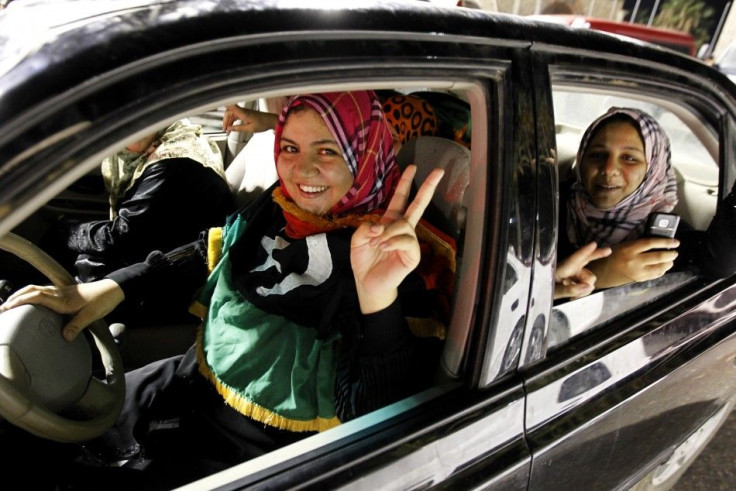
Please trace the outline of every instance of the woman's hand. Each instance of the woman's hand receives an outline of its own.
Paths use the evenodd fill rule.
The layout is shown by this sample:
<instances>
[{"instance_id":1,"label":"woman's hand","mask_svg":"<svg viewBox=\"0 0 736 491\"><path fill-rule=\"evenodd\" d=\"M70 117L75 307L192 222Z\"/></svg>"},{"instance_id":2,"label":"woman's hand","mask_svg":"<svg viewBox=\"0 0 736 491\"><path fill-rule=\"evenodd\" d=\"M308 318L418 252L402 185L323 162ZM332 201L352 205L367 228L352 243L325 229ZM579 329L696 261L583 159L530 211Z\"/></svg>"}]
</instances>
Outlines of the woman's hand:
<instances>
[{"instance_id":1,"label":"woman's hand","mask_svg":"<svg viewBox=\"0 0 736 491\"><path fill-rule=\"evenodd\" d=\"M109 313L120 303L125 299L122 289L113 280L105 279L99 281L61 287L31 285L21 289L11 295L5 303L0 306L0 312L22 305L29 304L41 305L62 314L73 314L72 318L63 329L62 334L67 341L73 341L81 331L95 321L102 318Z\"/></svg>"},{"instance_id":2,"label":"woman's hand","mask_svg":"<svg viewBox=\"0 0 736 491\"><path fill-rule=\"evenodd\" d=\"M420 188L414 200L407 206L412 181L416 172L416 166L411 165L404 171L388 208L379 223L364 223L354 232L351 242L351 262L359 298L361 310L364 314L373 313L387 308L398 297L398 287L407 275L419 265L421 255L415 228L430 201L435 190L444 173L443 169L434 169L428 176Z\"/></svg>"},{"instance_id":3,"label":"woman's hand","mask_svg":"<svg viewBox=\"0 0 736 491\"><path fill-rule=\"evenodd\" d=\"M270 129L274 129L278 120L278 115L244 108L236 105L231 105L226 107L222 123L223 131L249 132L256 133L265 131ZM241 124L233 124L238 120Z\"/></svg>"},{"instance_id":4,"label":"woman's hand","mask_svg":"<svg viewBox=\"0 0 736 491\"><path fill-rule=\"evenodd\" d=\"M596 242L592 242L579 249L563 261L557 264L555 272L555 288L554 299L571 297L572 298L579 298L590 294L594 289L596 285L596 276L589 270L584 267L589 263L608 256L612 253L611 247L606 247L598 248Z\"/></svg>"},{"instance_id":5,"label":"woman's hand","mask_svg":"<svg viewBox=\"0 0 736 491\"><path fill-rule=\"evenodd\" d=\"M588 267L597 277L596 287L601 288L618 286L627 283L645 281L661 277L672 267L678 255L677 251L671 250L679 247L679 240L667 238L641 238L635 240L624 242L612 247L613 251L609 257L596 261Z\"/></svg>"}]
</instances>

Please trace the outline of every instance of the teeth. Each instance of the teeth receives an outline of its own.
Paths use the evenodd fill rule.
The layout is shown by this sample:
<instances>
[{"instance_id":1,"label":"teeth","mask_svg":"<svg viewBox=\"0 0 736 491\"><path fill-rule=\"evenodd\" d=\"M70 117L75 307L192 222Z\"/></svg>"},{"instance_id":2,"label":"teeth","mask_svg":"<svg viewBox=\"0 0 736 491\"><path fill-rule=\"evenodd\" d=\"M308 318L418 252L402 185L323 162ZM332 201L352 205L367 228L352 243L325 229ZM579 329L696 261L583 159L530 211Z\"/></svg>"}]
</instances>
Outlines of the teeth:
<instances>
[{"instance_id":1,"label":"teeth","mask_svg":"<svg viewBox=\"0 0 736 491\"><path fill-rule=\"evenodd\" d=\"M300 185L299 188L303 191L309 193L317 193L325 191L328 188L325 186L306 186Z\"/></svg>"}]
</instances>

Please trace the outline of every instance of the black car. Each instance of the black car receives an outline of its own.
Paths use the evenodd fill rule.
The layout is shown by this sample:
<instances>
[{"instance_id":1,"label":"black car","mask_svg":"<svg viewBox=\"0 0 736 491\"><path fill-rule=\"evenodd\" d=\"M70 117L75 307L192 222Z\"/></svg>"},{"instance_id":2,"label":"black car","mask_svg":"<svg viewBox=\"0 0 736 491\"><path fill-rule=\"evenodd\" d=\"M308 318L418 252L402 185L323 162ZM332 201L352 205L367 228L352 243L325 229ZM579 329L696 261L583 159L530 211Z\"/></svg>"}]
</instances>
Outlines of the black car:
<instances>
[{"instance_id":1,"label":"black car","mask_svg":"<svg viewBox=\"0 0 736 491\"><path fill-rule=\"evenodd\" d=\"M227 164L233 147L218 129L218 107L303 92L354 89L419 93L468 110L468 142L422 136L400 152L399 160L419 164L420 174L437 165L448 169L434 200L444 229L458 241L458 264L452 316L435 387L322 433L187 485L184 489L285 488L418 489L422 488L667 489L685 471L731 411L736 393L736 276L715 280L683 272L599 292L575 301L554 304L559 182L572 165L583 129L611 105L633 106L650 112L669 133L680 201L675 212L697 229L705 229L736 178L736 87L723 74L685 55L587 30L576 30L506 15L406 1L352 1L339 8L328 2L156 0L23 1L0 11L0 231L3 247L37 267L55 283L75 281L32 247L60 217L104 216L106 204L99 174L100 158L168 121L214 115L211 137L220 143ZM22 360L6 336L0 351L0 439L7 487L15 470L30 489L57 489L57 476L71 472L96 473L81 462L67 462L62 449L100 434L111 425L120 409L124 370L187 349L196 325L149 331L126 325L126 343L116 344L107 325L92 328L105 374L100 376L87 362L89 346L70 349L61 341L33 360ZM39 280L32 269L4 253L0 277L17 286ZM31 363L45 361L30 390L24 382ZM84 419L59 410L72 404L88 408ZM12 310L0 316L2 329L18 327ZM90 383L67 382L72 366ZM42 338L28 355L53 343Z\"/></svg>"}]
</instances>

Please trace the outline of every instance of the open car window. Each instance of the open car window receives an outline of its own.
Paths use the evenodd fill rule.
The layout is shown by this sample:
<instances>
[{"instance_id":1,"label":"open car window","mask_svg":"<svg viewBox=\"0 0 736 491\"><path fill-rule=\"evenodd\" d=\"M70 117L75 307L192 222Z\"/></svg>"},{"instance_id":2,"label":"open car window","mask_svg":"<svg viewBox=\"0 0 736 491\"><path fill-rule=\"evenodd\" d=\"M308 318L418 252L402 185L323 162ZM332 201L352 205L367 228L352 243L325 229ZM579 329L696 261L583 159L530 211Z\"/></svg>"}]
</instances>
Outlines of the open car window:
<instances>
[{"instance_id":1,"label":"open car window","mask_svg":"<svg viewBox=\"0 0 736 491\"><path fill-rule=\"evenodd\" d=\"M590 123L611 107L631 107L645 111L658 121L671 140L671 162L676 174L678 203L672 213L679 215L682 223L697 230L706 230L717 208L719 177L717 133L694 116L692 108L660 100L650 94L618 93L589 88L553 87L553 97L560 183L573 177L578 149L583 133ZM548 348L557 347L582 334L605 326L627 314L655 302L697 278L693 271L667 272L663 277L647 281L631 283L617 287L596 291L589 296L574 300L565 299L555 302L551 315ZM559 213L567 213L566 203L560 203ZM560 229L559 234L567 234L567 230Z\"/></svg>"},{"instance_id":2,"label":"open car window","mask_svg":"<svg viewBox=\"0 0 736 491\"><path fill-rule=\"evenodd\" d=\"M459 119L445 122L446 126L461 128L457 131L431 136L410 138L396 156L401 167L414 163L420 167L415 181L418 186L433 167L446 168L446 174L435 196L434 205L427 213L426 218L456 241L458 248L458 266L456 277L457 304L453 309L461 314L452 317L442 365L445 374L438 376L436 386L410 399L384 408L343 426L338 431L326 433L300 443L297 449L314 449L376 426L378 421L390 419L442 393L448 382L454 388L453 380L460 377L470 330L470 315L477 285L483 218L482 214L468 215L467 208L484 209L485 181L484 176L485 162L484 145L479 145L474 150L470 143L476 134L481 142L486 134L487 107L496 102L489 102L483 84L464 81L454 84L453 91L433 88L423 85L388 88L384 84L378 90L399 94L420 94L424 98L435 101L438 113L445 107L441 117ZM167 356L175 355L167 346L186 347L191 340L194 326L176 326L181 329L164 328L152 334L133 326L126 327L123 358L137 368L158 358L157 349ZM46 228L62 214L67 218L75 214L80 220L87 219L90 209L79 195L72 192L82 181L77 181L13 231L30 236L29 229ZM223 104L214 109L194 115L180 115L193 123L202 125L204 134L219 146L224 155L231 140L222 131ZM95 184L94 194L97 205L95 219L106 220L108 205L103 199L102 177L97 164L82 180ZM236 196L243 188L240 179L247 180L249 176L232 174L233 166L226 165L226 176ZM245 163L273 167L273 143L266 146L270 154L262 161ZM231 165L250 143L247 138L232 155ZM470 182L471 165L476 166L477 181ZM245 97L225 102L229 104L247 100L259 100ZM127 140L111 148L110 153L120 150ZM164 126L173 121L168 119L155 126ZM249 465L264 465L260 460ZM62 209L59 205L62 201L67 205ZM438 372L442 371L438 360Z\"/></svg>"}]
</instances>

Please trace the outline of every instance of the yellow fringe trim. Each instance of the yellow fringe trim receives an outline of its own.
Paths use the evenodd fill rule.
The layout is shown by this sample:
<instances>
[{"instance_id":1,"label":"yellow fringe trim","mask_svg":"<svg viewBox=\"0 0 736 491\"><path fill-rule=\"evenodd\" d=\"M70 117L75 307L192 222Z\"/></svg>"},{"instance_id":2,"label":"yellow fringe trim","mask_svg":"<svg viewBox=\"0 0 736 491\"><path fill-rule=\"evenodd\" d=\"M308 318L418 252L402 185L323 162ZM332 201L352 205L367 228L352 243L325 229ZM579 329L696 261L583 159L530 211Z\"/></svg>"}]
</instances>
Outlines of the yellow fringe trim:
<instances>
[{"instance_id":1,"label":"yellow fringe trim","mask_svg":"<svg viewBox=\"0 0 736 491\"><path fill-rule=\"evenodd\" d=\"M446 339L447 327L441 322L433 318L426 318L406 317L409 328L416 337L435 337L441 340Z\"/></svg>"},{"instance_id":2,"label":"yellow fringe trim","mask_svg":"<svg viewBox=\"0 0 736 491\"><path fill-rule=\"evenodd\" d=\"M311 420L296 420L285 417L244 398L230 387L220 381L210 369L205 359L202 340L202 328L200 327L197 337L197 356L200 373L208 379L215 387L217 391L224 399L226 403L245 416L272 427L293 432L308 432L315 431L320 432L340 425L341 421L336 417L327 419L319 417Z\"/></svg>"},{"instance_id":3,"label":"yellow fringe trim","mask_svg":"<svg viewBox=\"0 0 736 491\"><path fill-rule=\"evenodd\" d=\"M223 242L223 229L220 227L216 228L210 228L208 234L207 262L208 272L211 273L219 262L222 256Z\"/></svg>"}]
</instances>

